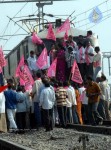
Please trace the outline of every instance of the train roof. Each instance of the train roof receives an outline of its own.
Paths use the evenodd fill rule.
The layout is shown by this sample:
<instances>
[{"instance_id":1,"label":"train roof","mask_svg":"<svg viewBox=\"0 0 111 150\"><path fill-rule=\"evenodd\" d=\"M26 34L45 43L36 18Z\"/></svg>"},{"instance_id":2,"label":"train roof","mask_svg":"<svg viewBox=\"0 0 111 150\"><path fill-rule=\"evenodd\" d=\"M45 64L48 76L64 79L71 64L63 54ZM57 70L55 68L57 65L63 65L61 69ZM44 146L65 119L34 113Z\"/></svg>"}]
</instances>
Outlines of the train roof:
<instances>
[{"instance_id":1,"label":"train roof","mask_svg":"<svg viewBox=\"0 0 111 150\"><path fill-rule=\"evenodd\" d=\"M82 30L75 28L71 27L68 31L68 34L73 36L76 37L80 35L86 36L87 35L87 31ZM56 27L55 29L53 29L54 32L56 36L56 38L60 38L64 37L65 32L56 33L57 29ZM41 38L44 38L42 39L46 38L47 34L47 29L43 31L38 33L37 35Z\"/></svg>"},{"instance_id":2,"label":"train roof","mask_svg":"<svg viewBox=\"0 0 111 150\"><path fill-rule=\"evenodd\" d=\"M69 31L68 29L68 34L74 36L74 37L78 37L80 35L86 36L87 35L87 31L78 29L76 28L71 27ZM17 49L21 44L29 39L31 40L32 36L26 36L23 40L12 49L6 56L6 58L12 53L17 50ZM36 34L42 39L46 39L48 29L45 30L38 33ZM57 34L56 33L57 28L53 29L53 30L56 36L56 38L60 38L64 37L65 32L61 32Z\"/></svg>"}]
</instances>

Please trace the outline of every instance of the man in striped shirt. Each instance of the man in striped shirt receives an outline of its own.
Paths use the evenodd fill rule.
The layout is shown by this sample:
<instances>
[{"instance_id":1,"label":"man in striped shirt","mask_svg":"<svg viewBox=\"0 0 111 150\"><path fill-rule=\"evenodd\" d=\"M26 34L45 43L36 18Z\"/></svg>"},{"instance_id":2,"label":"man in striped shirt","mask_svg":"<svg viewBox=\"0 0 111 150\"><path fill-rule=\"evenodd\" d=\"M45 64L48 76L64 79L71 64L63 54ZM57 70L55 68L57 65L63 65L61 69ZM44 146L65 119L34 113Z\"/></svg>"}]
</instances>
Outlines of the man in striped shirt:
<instances>
[{"instance_id":1,"label":"man in striped shirt","mask_svg":"<svg viewBox=\"0 0 111 150\"><path fill-rule=\"evenodd\" d=\"M58 88L57 88L55 93L56 95L57 107L59 116L60 122L61 127L65 127L66 125L66 105L67 105L66 101L68 96L67 95L66 89L63 88L63 83L60 81L58 84Z\"/></svg>"}]
</instances>

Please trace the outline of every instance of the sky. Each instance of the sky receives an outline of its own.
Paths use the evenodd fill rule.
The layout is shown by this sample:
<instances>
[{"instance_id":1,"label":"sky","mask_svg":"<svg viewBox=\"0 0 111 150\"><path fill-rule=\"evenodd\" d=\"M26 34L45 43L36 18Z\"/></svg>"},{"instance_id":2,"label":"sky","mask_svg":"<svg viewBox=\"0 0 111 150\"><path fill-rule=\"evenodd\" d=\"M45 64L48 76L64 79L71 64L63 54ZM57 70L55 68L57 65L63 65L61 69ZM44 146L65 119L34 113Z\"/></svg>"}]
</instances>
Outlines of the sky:
<instances>
[{"instance_id":1,"label":"sky","mask_svg":"<svg viewBox=\"0 0 111 150\"><path fill-rule=\"evenodd\" d=\"M53 5L48 5L44 6L44 13L51 14L55 15L56 17L60 17L59 15L73 15L69 18L74 21L73 22L75 25L75 27L84 30L91 30L98 35L99 39L99 45L101 49L102 52L111 52L110 48L111 30L111 1L109 0L77 0L75 1L67 1L53 2ZM25 35L19 36L15 36L11 37L5 35L21 34L27 34L27 32L22 29L19 29L19 26L12 21L8 19L11 18L25 29L28 31L28 30L23 23L18 20L20 20L26 18L21 16L25 16L32 15L32 14L37 15L37 9L36 3L28 3L24 2L26 3L16 3L4 4L0 3L0 37L4 38L5 40L0 39L0 45L2 45L4 50L12 50L21 40L25 38ZM96 24L90 22L88 18L94 7L98 6L102 13L103 11L103 19L100 23ZM105 59L104 66L105 70L106 69L105 73L107 74L109 80L108 72L107 59ZM46 17L45 15L45 18L49 21L55 21L56 18ZM61 18L65 19L68 17L66 16L61 16ZM5 55L8 52L4 51ZM14 16L19 18L13 18ZM1 36L4 35L3 37Z\"/></svg>"}]
</instances>

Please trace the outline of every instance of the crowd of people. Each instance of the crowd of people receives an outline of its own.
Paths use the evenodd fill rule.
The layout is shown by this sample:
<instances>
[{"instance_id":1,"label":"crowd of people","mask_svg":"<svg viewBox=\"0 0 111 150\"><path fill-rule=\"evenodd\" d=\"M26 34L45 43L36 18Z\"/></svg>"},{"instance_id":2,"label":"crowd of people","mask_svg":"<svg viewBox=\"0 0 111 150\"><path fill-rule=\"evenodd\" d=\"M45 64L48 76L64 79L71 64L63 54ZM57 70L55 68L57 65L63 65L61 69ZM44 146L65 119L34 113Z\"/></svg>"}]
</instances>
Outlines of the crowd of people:
<instances>
[{"instance_id":1,"label":"crowd of people","mask_svg":"<svg viewBox=\"0 0 111 150\"><path fill-rule=\"evenodd\" d=\"M38 131L40 127L45 127L46 132L52 130L55 125L65 128L68 123L81 124L86 124L97 125L102 124L103 120L110 120L110 88L106 76L102 73L100 77L97 77L98 72L101 70L101 65L102 55L99 47L95 47L91 41L92 31L88 31L87 39L84 39L81 35L77 44L70 35L66 42L63 42L52 45L50 52L49 51L50 63L52 63L57 57L56 77L49 78L47 75L47 67L41 71L36 65L37 58L35 56L34 51L30 51L30 56L26 62L33 77L35 81L32 87L32 90L28 91L25 90L24 86L21 86L18 82L16 85L12 79L7 80L7 89L3 92L0 93L0 131L7 132L7 128L10 131L20 131L28 128L31 129L36 128ZM75 59L77 63L84 83L81 84L73 82L70 77L72 65Z\"/></svg>"}]
</instances>

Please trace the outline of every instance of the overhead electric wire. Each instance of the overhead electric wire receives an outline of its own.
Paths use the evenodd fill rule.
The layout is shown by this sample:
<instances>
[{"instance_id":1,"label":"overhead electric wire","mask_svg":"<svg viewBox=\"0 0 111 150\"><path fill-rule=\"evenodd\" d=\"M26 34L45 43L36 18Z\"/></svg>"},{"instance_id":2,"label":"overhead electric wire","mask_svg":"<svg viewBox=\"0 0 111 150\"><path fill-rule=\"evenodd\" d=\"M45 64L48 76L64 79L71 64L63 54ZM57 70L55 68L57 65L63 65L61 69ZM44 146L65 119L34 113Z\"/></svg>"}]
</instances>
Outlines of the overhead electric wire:
<instances>
[{"instance_id":1,"label":"overhead electric wire","mask_svg":"<svg viewBox=\"0 0 111 150\"><path fill-rule=\"evenodd\" d=\"M79 23L89 19L90 18L92 17L89 17L75 22L73 23ZM111 11L111 9L107 10L103 12L100 12L103 14L108 12Z\"/></svg>"},{"instance_id":2,"label":"overhead electric wire","mask_svg":"<svg viewBox=\"0 0 111 150\"><path fill-rule=\"evenodd\" d=\"M78 27L80 28L85 26L91 24L91 22L89 23L87 23L80 26ZM111 14L109 14L103 17L106 18L104 17L109 17L107 16L110 15L111 15ZM98 23L96 23L96 25L100 23L102 20ZM103 19L103 20L104 20L104 19Z\"/></svg>"}]
</instances>

